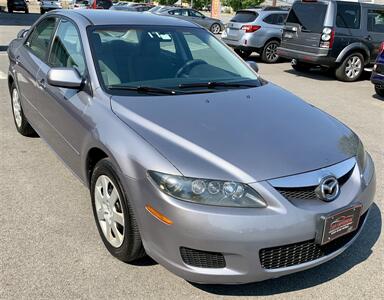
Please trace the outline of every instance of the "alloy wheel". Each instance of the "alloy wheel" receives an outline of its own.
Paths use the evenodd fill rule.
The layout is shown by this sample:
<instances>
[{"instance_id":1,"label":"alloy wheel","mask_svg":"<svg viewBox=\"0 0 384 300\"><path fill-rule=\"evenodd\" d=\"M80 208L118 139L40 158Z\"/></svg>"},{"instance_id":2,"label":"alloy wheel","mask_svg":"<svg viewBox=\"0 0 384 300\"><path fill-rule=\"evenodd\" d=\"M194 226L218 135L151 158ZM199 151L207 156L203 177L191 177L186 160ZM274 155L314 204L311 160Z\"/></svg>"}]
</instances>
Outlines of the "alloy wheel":
<instances>
[{"instance_id":1,"label":"alloy wheel","mask_svg":"<svg viewBox=\"0 0 384 300\"><path fill-rule=\"evenodd\" d=\"M211 32L215 34L219 34L221 29L221 28L219 24L213 24L211 28Z\"/></svg>"},{"instance_id":2,"label":"alloy wheel","mask_svg":"<svg viewBox=\"0 0 384 300\"><path fill-rule=\"evenodd\" d=\"M278 44L276 43L270 43L265 50L265 55L268 61L271 62L275 62L278 58L277 52Z\"/></svg>"},{"instance_id":3,"label":"alloy wheel","mask_svg":"<svg viewBox=\"0 0 384 300\"><path fill-rule=\"evenodd\" d=\"M351 56L348 60L346 64L345 73L348 78L353 79L357 77L358 77L361 72L362 68L362 62L359 56Z\"/></svg>"},{"instance_id":4,"label":"alloy wheel","mask_svg":"<svg viewBox=\"0 0 384 300\"><path fill-rule=\"evenodd\" d=\"M124 215L123 206L121 202L121 198L117 189L109 177L105 175L100 175L97 180L94 191L95 206L97 214L97 218L103 233L108 242L114 247L117 248L121 246L124 240L125 228Z\"/></svg>"},{"instance_id":5,"label":"alloy wheel","mask_svg":"<svg viewBox=\"0 0 384 300\"><path fill-rule=\"evenodd\" d=\"M13 113L15 121L16 124L18 128L20 128L22 124L22 113L19 95L18 91L15 87L12 92L12 99Z\"/></svg>"}]
</instances>

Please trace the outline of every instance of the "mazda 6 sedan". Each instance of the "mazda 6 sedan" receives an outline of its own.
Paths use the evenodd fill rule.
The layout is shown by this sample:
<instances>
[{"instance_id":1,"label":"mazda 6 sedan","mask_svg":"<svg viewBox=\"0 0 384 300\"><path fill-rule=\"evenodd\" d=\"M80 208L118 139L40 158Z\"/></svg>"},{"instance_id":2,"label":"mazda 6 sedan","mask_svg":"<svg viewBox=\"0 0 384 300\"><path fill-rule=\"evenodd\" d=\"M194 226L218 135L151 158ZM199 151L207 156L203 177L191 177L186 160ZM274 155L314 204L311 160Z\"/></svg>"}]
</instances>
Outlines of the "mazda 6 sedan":
<instances>
[{"instance_id":1,"label":"mazda 6 sedan","mask_svg":"<svg viewBox=\"0 0 384 300\"><path fill-rule=\"evenodd\" d=\"M183 20L148 14L90 10L63 10L46 13L27 31L20 32L8 49L10 63L8 80L15 126L18 132L25 136L38 135L45 140L67 166L90 190L94 216L99 233L106 247L112 255L125 262L132 262L147 254L172 272L191 282L232 284L265 280L313 267L334 258L351 245L361 231L374 198L375 186L374 164L356 134L339 121L288 92L258 76L256 63L245 63L224 44L205 29Z\"/></svg>"}]
</instances>

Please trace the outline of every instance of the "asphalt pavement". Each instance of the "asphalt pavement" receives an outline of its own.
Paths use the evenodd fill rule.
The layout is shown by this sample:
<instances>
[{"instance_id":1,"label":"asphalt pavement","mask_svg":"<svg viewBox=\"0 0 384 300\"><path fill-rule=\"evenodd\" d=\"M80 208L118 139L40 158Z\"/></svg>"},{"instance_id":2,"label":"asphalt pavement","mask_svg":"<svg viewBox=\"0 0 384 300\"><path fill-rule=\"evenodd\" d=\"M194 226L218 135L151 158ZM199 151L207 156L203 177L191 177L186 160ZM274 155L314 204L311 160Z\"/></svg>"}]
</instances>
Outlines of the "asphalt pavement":
<instances>
[{"instance_id":1,"label":"asphalt pavement","mask_svg":"<svg viewBox=\"0 0 384 300\"><path fill-rule=\"evenodd\" d=\"M375 96L373 87L367 79L354 83L340 83L326 72L297 73L291 69L289 62L270 65L259 63L261 75L266 79L279 85L339 119L354 130L361 138L375 161L377 174L377 187L376 200L361 236L350 248L337 258L316 268L277 279L253 284L229 286L211 286L192 284L174 275L149 258L144 259L133 265L120 262L109 254L102 243L97 231L92 214L89 192L71 173L40 138L25 138L18 134L13 123L6 78L8 59L5 51L9 42L21 28L28 26L39 15L26 16L19 14L10 18L0 13L0 229L0 299L98 299L102 298L115 299L142 298L165 299L199 299L238 296L268 296L275 299L380 299L384 296L383 241L380 234L382 228L384 185L383 181L384 159L384 100Z\"/></svg>"}]
</instances>

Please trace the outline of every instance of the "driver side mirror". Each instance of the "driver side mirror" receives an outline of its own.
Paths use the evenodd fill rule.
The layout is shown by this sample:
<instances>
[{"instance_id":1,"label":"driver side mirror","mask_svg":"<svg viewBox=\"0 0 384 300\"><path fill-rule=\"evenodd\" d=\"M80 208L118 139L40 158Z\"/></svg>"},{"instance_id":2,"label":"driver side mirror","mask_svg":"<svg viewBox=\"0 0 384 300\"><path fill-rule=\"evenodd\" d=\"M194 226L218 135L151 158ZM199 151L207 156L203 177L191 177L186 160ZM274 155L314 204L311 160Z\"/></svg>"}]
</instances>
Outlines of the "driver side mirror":
<instances>
[{"instance_id":1,"label":"driver side mirror","mask_svg":"<svg viewBox=\"0 0 384 300\"><path fill-rule=\"evenodd\" d=\"M257 73L259 72L259 68L257 63L253 61L246 61L247 64Z\"/></svg>"},{"instance_id":2,"label":"driver side mirror","mask_svg":"<svg viewBox=\"0 0 384 300\"><path fill-rule=\"evenodd\" d=\"M76 89L80 89L83 83L83 78L82 78L77 70L73 68L51 68L48 73L47 80L48 84L52 85L53 86L64 88Z\"/></svg>"},{"instance_id":3,"label":"driver side mirror","mask_svg":"<svg viewBox=\"0 0 384 300\"><path fill-rule=\"evenodd\" d=\"M29 31L28 29L23 29L19 31L17 35L17 38L24 38L27 34Z\"/></svg>"}]
</instances>

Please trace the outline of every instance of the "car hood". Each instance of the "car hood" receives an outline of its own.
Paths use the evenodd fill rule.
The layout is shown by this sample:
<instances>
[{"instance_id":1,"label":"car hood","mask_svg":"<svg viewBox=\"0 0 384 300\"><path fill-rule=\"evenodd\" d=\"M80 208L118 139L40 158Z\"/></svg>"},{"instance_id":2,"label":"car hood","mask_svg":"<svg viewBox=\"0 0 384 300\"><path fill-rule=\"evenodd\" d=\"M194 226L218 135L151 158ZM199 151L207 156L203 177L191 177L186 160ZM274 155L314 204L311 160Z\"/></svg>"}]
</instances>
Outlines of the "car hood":
<instances>
[{"instance_id":1,"label":"car hood","mask_svg":"<svg viewBox=\"0 0 384 300\"><path fill-rule=\"evenodd\" d=\"M301 173L318 169L338 163L355 155L358 142L357 136L349 129L337 120L286 91L272 84L267 84L260 87L250 89L234 90L209 94L200 94L177 96L152 96L144 97L112 96L111 101L112 110L118 117L151 144L177 168L184 176L241 181L249 183Z\"/></svg>"}]
</instances>

